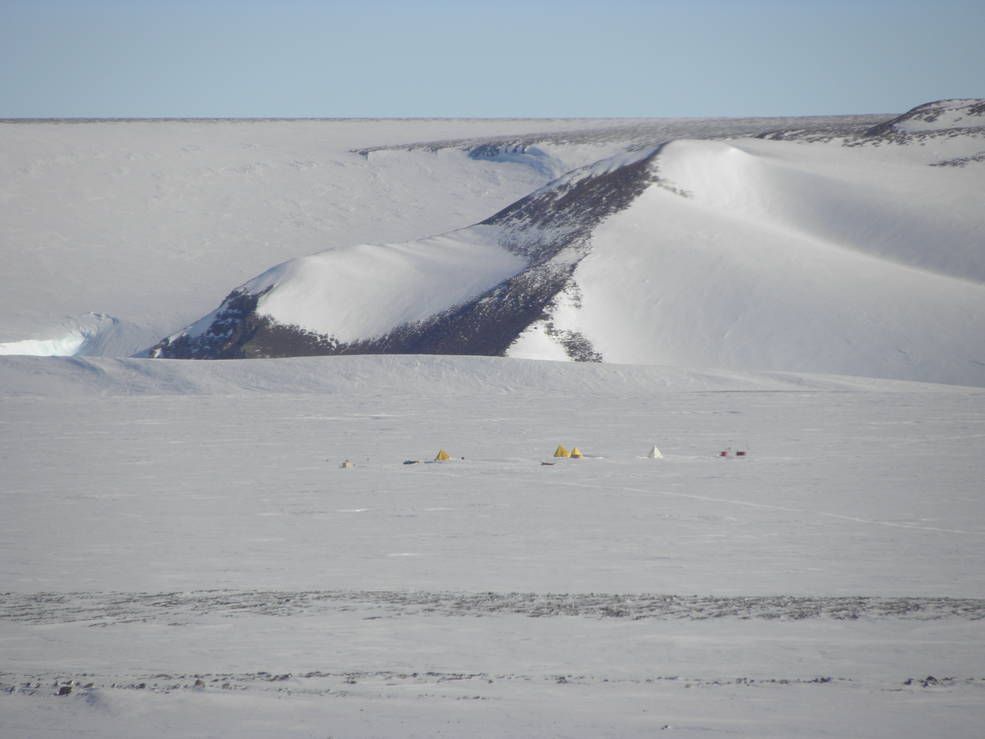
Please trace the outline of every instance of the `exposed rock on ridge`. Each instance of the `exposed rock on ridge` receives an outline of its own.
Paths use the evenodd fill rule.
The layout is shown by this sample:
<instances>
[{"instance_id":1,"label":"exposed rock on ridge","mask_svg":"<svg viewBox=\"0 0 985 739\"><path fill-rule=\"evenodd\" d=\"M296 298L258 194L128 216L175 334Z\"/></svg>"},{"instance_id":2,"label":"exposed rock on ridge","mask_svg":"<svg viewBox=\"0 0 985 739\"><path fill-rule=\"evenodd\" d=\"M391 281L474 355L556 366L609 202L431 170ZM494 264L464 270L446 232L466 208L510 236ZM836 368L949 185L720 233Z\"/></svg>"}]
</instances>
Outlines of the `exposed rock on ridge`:
<instances>
[{"instance_id":1,"label":"exposed rock on ridge","mask_svg":"<svg viewBox=\"0 0 985 739\"><path fill-rule=\"evenodd\" d=\"M280 324L257 309L262 298L277 286L253 293L242 286L230 293L215 313L193 326L161 341L148 351L150 357L201 359L251 358L340 354L411 353L502 355L529 324L545 319L556 296L570 286L572 271L588 251L591 232L603 219L629 206L654 180L652 163L660 147L604 161L565 175L478 224L496 229L500 246L526 259L526 268L465 304L452 306L424 321L399 325L383 335L345 343L331 335L317 333L300 326ZM583 336L558 336L572 360L600 361L601 357Z\"/></svg>"}]
</instances>

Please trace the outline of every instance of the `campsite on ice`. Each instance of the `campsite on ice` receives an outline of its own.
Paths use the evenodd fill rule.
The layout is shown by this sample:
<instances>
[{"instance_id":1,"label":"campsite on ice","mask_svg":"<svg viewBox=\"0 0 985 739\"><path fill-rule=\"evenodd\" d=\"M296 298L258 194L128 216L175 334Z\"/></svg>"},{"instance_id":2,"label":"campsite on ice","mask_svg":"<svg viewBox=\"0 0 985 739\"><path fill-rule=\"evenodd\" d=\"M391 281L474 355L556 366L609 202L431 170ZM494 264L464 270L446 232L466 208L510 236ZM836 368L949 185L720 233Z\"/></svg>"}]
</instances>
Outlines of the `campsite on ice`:
<instances>
[{"instance_id":1,"label":"campsite on ice","mask_svg":"<svg viewBox=\"0 0 985 739\"><path fill-rule=\"evenodd\" d=\"M709 732L741 720L748 736L880 736L971 735L980 724L985 657L985 555L979 461L985 454L985 394L976 389L838 377L729 373L462 357L326 357L219 363L40 358L0 358L5 511L0 527L7 594L0 600L0 636L4 644L0 724L14 736L30 728L114 736L139 716L159 735L199 735L232 722L247 736L306 736L329 723L339 735L400 734L409 721L434 733L512 736L539 733L547 720L559 734L599 735L615 727L621 736ZM728 439L756 439L754 458L721 460L716 451ZM560 437L577 441L587 456L544 467ZM408 450L437 450L445 443L452 461L403 466ZM662 460L646 455L657 436ZM42 520L58 537L38 535Z\"/></svg>"},{"instance_id":2,"label":"campsite on ice","mask_svg":"<svg viewBox=\"0 0 985 739\"><path fill-rule=\"evenodd\" d=\"M883 737L976 736L985 722L985 346L985 217L980 102L944 101L892 116L675 120L185 121L0 124L7 174L0 197L4 236L30 247L0 270L0 355L0 369L0 736L275 736L616 736ZM271 356L240 361L177 361L183 356ZM400 354L289 357L284 354L383 351Z\"/></svg>"}]
</instances>

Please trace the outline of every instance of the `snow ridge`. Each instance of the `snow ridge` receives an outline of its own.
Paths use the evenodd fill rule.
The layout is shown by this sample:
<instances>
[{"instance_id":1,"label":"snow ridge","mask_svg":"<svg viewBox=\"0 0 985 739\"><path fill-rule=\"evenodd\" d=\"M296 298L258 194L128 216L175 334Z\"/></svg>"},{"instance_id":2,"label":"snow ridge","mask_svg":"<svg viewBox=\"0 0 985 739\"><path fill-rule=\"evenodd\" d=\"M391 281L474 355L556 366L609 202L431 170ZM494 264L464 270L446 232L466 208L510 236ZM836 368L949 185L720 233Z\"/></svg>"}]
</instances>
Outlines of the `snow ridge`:
<instances>
[{"instance_id":1,"label":"snow ridge","mask_svg":"<svg viewBox=\"0 0 985 739\"><path fill-rule=\"evenodd\" d=\"M939 134L945 132L985 130L985 101L978 99L947 99L922 104L895 118L872 127L866 132L865 136L908 135L913 136Z\"/></svg>"},{"instance_id":2,"label":"snow ridge","mask_svg":"<svg viewBox=\"0 0 985 739\"><path fill-rule=\"evenodd\" d=\"M652 183L650 164L660 148L614 157L567 174L470 229L411 244L355 247L351 250L338 250L281 264L232 292L214 313L148 350L154 358L231 358L380 353L503 354L525 328L543 317L545 309L569 283L571 272L588 251L590 232L605 218L625 208ZM355 295L330 293L333 270L340 270L361 289L377 290L370 309ZM595 352L577 338L567 337L574 359L595 359ZM390 255L399 252L402 258L389 278L380 276ZM394 294L403 301L399 311L380 303ZM352 322L371 315L378 321L353 330ZM317 297L304 310L292 310L312 293ZM454 273L439 273L449 259ZM348 321L340 313L355 302ZM321 323L326 316L335 324ZM312 274L315 265L322 274Z\"/></svg>"},{"instance_id":3,"label":"snow ridge","mask_svg":"<svg viewBox=\"0 0 985 739\"><path fill-rule=\"evenodd\" d=\"M961 100L927 104L876 127L805 127L760 138L680 139L639 147L640 128L631 127L628 149L562 175L472 227L415 242L349 247L283 263L234 290L214 313L151 348L151 356L169 358L246 358L328 354L397 353L479 354L515 357L846 374L985 386L985 345L979 328L985 322L985 227L977 195L985 184L980 166L983 101ZM461 145L479 159L514 162L552 172L563 166L560 143L535 143L535 138ZM600 144L578 139L579 152Z\"/></svg>"}]
</instances>

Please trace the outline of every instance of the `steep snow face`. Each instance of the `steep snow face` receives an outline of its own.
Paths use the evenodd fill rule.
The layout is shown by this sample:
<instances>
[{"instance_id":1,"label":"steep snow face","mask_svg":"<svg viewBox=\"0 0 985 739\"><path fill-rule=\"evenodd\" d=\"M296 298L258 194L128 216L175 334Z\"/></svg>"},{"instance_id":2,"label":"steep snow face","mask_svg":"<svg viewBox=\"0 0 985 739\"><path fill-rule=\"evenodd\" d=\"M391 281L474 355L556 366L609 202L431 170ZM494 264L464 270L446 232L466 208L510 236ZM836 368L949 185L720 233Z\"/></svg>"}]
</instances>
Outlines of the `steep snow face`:
<instances>
[{"instance_id":1,"label":"steep snow face","mask_svg":"<svg viewBox=\"0 0 985 739\"><path fill-rule=\"evenodd\" d=\"M969 169L959 171L921 166L938 155L921 151L922 147L897 147L887 156L882 150L850 149L834 144L799 145L791 142L743 140L732 143L679 141L667 146L659 161L661 176L691 196L693 203L718 215L804 236L838 246L960 278L985 282L985 250L982 246L981 188L985 181L980 171Z\"/></svg>"},{"instance_id":2,"label":"steep snow face","mask_svg":"<svg viewBox=\"0 0 985 739\"><path fill-rule=\"evenodd\" d=\"M816 371L981 385L985 383L985 228L979 197L985 186L982 167L935 169L912 157L906 145L889 150L841 146L841 142L807 144L781 141L741 140L732 143L679 141L664 147L654 164L660 180L625 210L606 221L592 234L591 251L575 270L568 300L558 300L549 321L555 331L573 331L585 337L606 361ZM522 343L523 356L536 356Z\"/></svg>"}]
</instances>

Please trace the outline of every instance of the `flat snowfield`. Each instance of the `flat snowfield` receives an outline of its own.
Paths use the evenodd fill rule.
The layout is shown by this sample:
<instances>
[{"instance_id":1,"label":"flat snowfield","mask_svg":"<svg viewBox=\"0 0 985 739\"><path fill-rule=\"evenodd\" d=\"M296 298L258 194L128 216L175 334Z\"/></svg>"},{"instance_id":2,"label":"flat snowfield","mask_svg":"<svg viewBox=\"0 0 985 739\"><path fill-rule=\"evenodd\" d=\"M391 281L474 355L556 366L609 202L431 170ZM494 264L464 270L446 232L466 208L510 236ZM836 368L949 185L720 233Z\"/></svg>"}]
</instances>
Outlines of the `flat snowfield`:
<instances>
[{"instance_id":1,"label":"flat snowfield","mask_svg":"<svg viewBox=\"0 0 985 739\"><path fill-rule=\"evenodd\" d=\"M748 374L491 359L403 356L204 362L0 357L0 735L14 737L329 737L370 736L971 737L985 724L985 390L960 387L796 374ZM553 459L558 443L583 450L583 459ZM443 447L452 461L430 462ZM655 444L665 458L644 458Z\"/></svg>"}]
</instances>

